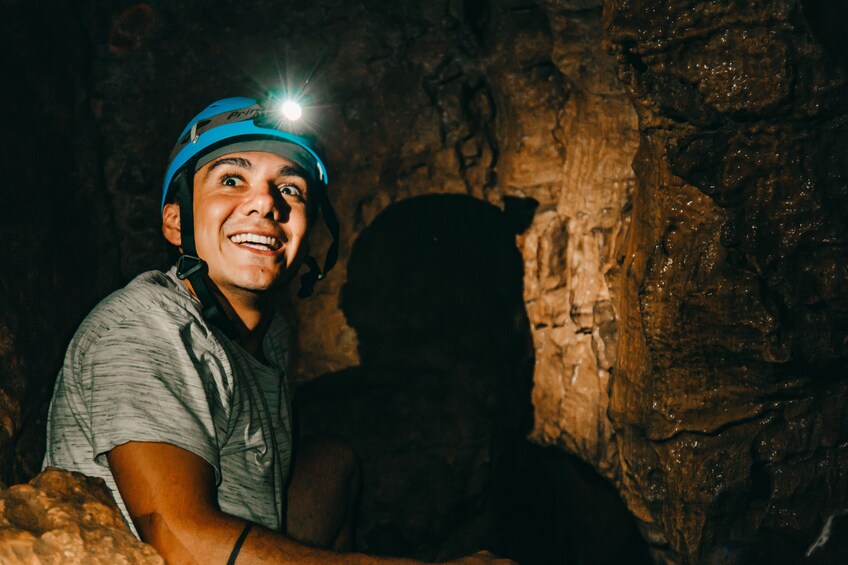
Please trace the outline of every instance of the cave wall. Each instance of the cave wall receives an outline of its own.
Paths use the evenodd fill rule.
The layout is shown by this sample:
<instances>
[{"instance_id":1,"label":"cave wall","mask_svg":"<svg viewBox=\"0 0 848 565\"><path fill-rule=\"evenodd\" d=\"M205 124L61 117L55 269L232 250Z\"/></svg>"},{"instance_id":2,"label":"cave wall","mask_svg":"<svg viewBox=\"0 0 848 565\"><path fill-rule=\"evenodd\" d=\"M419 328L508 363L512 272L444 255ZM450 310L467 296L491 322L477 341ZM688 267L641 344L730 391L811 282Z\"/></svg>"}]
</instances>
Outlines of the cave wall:
<instances>
[{"instance_id":1,"label":"cave wall","mask_svg":"<svg viewBox=\"0 0 848 565\"><path fill-rule=\"evenodd\" d=\"M39 471L43 455L46 407L64 350L81 319L98 301L121 282L110 203L102 181L101 142L88 97L91 81L91 51L89 39L71 4L52 2L36 4L6 3L0 25L3 56L0 79L0 98L5 106L0 143L5 181L0 189L2 216L0 223L0 427L0 480L9 484L27 480Z\"/></svg>"},{"instance_id":2,"label":"cave wall","mask_svg":"<svg viewBox=\"0 0 848 565\"><path fill-rule=\"evenodd\" d=\"M297 379L301 381L358 364L358 340L338 306L348 255L357 236L388 206L404 199L430 193L463 193L501 207L524 230L517 243L525 260L525 297L535 350L535 441L564 447L612 475L614 454L606 412L607 384L615 353L616 330L606 273L624 231L634 177L629 165L637 143L635 113L615 76L613 60L602 47L600 2L513 2L362 3L316 2L308 6L258 1L199 4L195 2L88 2L55 8L52 21L67 48L46 50L39 22L48 16L21 6L11 42L20 54L15 99L24 108L40 108L68 175L45 194L50 206L69 215L67 221L49 220L50 229L75 226L79 233L62 234L63 247L44 247L37 265L57 265L52 284L74 298L69 309L56 289L42 290L8 278L4 299L11 321L4 374L9 400L7 436L17 438L31 421L40 434L45 402L68 333L96 298L143 270L166 265L157 209L160 181L169 146L187 118L207 101L287 81L299 87L308 77L308 92L320 111L332 182L331 198L342 219L341 263L311 301L289 300L284 307L299 321ZM38 240L11 226L7 255L24 260ZM55 323L57 309L65 316L44 355L24 339ZM37 468L37 453L11 478L23 481ZM255 28L256 15L280 13L279 23ZM11 194L25 206L37 206L41 199L33 192ZM34 167L28 186L51 186L44 172ZM16 455L6 454L4 469L32 453L27 446ZM30 318L14 308L27 301L38 302ZM318 229L312 245L319 250L328 245L326 234ZM18 407L29 390L38 409ZM20 155L39 153L34 143L15 148ZM14 127L37 140L42 137L21 122ZM19 269L33 277L44 272L34 265ZM93 285L80 267L97 269ZM44 101L35 102L29 92L35 89ZM38 358L43 366L21 369Z\"/></svg>"},{"instance_id":3,"label":"cave wall","mask_svg":"<svg viewBox=\"0 0 848 565\"><path fill-rule=\"evenodd\" d=\"M828 517L846 509L848 458L848 352L846 284L848 277L848 152L848 93L844 33L829 33L818 23L830 20L831 32L847 20L844 6L797 2L651 2L611 0L606 7L605 32L618 61L620 75L639 111L640 147L633 164L639 181L633 199L631 228L619 258L623 279L618 301L620 341L609 407L621 459L621 492L640 521L658 562L693 563L724 559L747 563L799 563Z\"/></svg>"}]
</instances>

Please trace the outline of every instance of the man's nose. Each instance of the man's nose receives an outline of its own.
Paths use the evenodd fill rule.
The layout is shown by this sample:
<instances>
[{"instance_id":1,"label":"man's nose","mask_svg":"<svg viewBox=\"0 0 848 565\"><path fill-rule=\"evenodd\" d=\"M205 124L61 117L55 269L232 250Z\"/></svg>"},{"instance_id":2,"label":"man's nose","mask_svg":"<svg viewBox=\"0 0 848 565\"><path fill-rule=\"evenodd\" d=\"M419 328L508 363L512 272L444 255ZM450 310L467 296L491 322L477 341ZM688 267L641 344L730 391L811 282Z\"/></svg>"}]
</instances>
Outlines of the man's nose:
<instances>
[{"instance_id":1,"label":"man's nose","mask_svg":"<svg viewBox=\"0 0 848 565\"><path fill-rule=\"evenodd\" d=\"M284 199L275 185L270 183L253 186L247 194L243 207L243 212L246 215L258 215L262 217L279 221L284 214L288 212L288 206Z\"/></svg>"}]
</instances>

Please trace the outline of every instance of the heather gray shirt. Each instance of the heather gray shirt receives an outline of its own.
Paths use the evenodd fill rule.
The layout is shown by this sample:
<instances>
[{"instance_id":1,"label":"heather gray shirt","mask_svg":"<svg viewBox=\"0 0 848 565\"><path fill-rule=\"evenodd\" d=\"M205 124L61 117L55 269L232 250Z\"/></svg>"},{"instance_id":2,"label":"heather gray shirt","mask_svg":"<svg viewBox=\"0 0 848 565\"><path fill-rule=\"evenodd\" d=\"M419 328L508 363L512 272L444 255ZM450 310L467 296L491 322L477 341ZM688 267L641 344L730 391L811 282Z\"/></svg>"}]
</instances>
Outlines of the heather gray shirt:
<instances>
[{"instance_id":1,"label":"heather gray shirt","mask_svg":"<svg viewBox=\"0 0 848 565\"><path fill-rule=\"evenodd\" d=\"M55 466L103 478L111 490L129 525L133 527L104 457L111 448L130 441L163 442L185 449L205 459L215 470L219 506L224 512L279 530L283 524L284 489L290 466L292 441L289 394L285 376L288 359L289 331L281 316L274 317L262 345L267 367L202 319L199 302L171 272L146 272L101 302L82 323L69 346L55 388L48 418L45 466Z\"/></svg>"}]
</instances>

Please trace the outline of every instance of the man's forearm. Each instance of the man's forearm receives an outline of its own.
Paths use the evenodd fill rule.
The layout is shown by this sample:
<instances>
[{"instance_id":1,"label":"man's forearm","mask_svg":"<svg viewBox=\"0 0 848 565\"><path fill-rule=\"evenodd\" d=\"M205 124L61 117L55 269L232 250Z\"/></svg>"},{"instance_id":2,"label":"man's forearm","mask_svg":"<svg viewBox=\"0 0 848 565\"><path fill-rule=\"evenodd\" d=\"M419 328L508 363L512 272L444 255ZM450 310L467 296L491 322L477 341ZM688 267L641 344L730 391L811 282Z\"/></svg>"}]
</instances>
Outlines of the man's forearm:
<instances>
[{"instance_id":1,"label":"man's forearm","mask_svg":"<svg viewBox=\"0 0 848 565\"><path fill-rule=\"evenodd\" d=\"M254 526L245 540L238 557L237 564L242 565L255 565L271 563L296 563L306 565L329 565L334 564L357 565L366 565L390 563L399 565L418 564L422 562L408 559L370 556L358 553L337 553L332 551L310 547L294 540L284 535L259 526Z\"/></svg>"},{"instance_id":2,"label":"man's forearm","mask_svg":"<svg viewBox=\"0 0 848 565\"><path fill-rule=\"evenodd\" d=\"M239 565L259 565L289 563L301 565L420 565L426 562L405 558L376 556L359 553L342 553L311 547L282 534L254 524L240 548L235 562ZM184 524L178 533L171 527L165 536L161 531L156 535L160 539L171 538L168 547L156 547L169 563L227 563L235 545L246 524L244 520L218 513L213 519L189 532L190 524ZM485 552L449 562L456 565L482 565L487 564L514 565L512 561L497 559Z\"/></svg>"},{"instance_id":3,"label":"man's forearm","mask_svg":"<svg viewBox=\"0 0 848 565\"><path fill-rule=\"evenodd\" d=\"M218 512L200 521L187 519L170 521L163 519L136 520L143 541L152 544L169 563L227 563L239 537L247 524L244 520ZM415 565L423 562L403 558L370 556L358 553L342 553L311 547L282 534L254 524L239 549L236 561L239 565L293 563L305 565L332 565L336 564L353 565L391 564L404 565Z\"/></svg>"},{"instance_id":4,"label":"man's forearm","mask_svg":"<svg viewBox=\"0 0 848 565\"><path fill-rule=\"evenodd\" d=\"M339 553L307 546L285 536L260 527L253 527L236 562L240 565L255 565L271 563L296 563L304 565L332 565L336 564L353 565L378 565L382 564L403 565L420 565L426 562L406 558L373 556L359 553ZM487 552L481 552L449 562L454 565L518 565L508 559L500 559Z\"/></svg>"},{"instance_id":5,"label":"man's forearm","mask_svg":"<svg viewBox=\"0 0 848 565\"><path fill-rule=\"evenodd\" d=\"M218 507L213 468L194 453L168 444L151 442L128 442L112 449L106 456L123 500L142 540L150 544L171 564L198 563L204 565L226 564L247 522L243 519L226 514ZM311 547L280 533L254 524L240 549L237 564L297 563L301 565L323 564L365 565L391 563L401 565L422 563L407 559L369 556L355 553L342 553ZM483 554L459 560L455 563L479 564L496 562Z\"/></svg>"},{"instance_id":6,"label":"man's forearm","mask_svg":"<svg viewBox=\"0 0 848 565\"><path fill-rule=\"evenodd\" d=\"M171 564L197 563L204 564L227 564L239 539L248 522L216 510L199 513L183 507L180 512L154 513L132 518L142 540L150 544ZM254 523L238 550L236 561L239 565L293 563L304 565L320 564L325 565L343 564L348 565L365 565L391 563L401 565L422 563L407 559L370 556L356 553L341 553L309 546L280 533Z\"/></svg>"}]
</instances>

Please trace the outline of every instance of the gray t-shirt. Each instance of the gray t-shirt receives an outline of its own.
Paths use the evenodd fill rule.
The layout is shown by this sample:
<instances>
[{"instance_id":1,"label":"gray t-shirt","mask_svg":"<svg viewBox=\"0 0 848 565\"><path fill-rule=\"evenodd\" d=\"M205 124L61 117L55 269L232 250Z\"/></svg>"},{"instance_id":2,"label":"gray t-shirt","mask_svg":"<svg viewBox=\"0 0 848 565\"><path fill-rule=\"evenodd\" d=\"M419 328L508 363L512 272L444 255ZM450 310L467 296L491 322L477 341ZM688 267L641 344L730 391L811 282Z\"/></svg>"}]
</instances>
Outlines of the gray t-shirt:
<instances>
[{"instance_id":1,"label":"gray t-shirt","mask_svg":"<svg viewBox=\"0 0 848 565\"><path fill-rule=\"evenodd\" d=\"M55 388L47 424L47 449L44 464L104 478L131 528L135 530L114 481L105 454L114 447L130 441L161 442L183 448L205 459L215 470L220 510L279 531L283 523L283 497L291 459L292 435L289 392L286 381L289 335L288 328L280 315L274 317L262 345L267 367L202 319L200 303L171 272L146 272L101 302L82 323L69 346Z\"/></svg>"}]
</instances>

